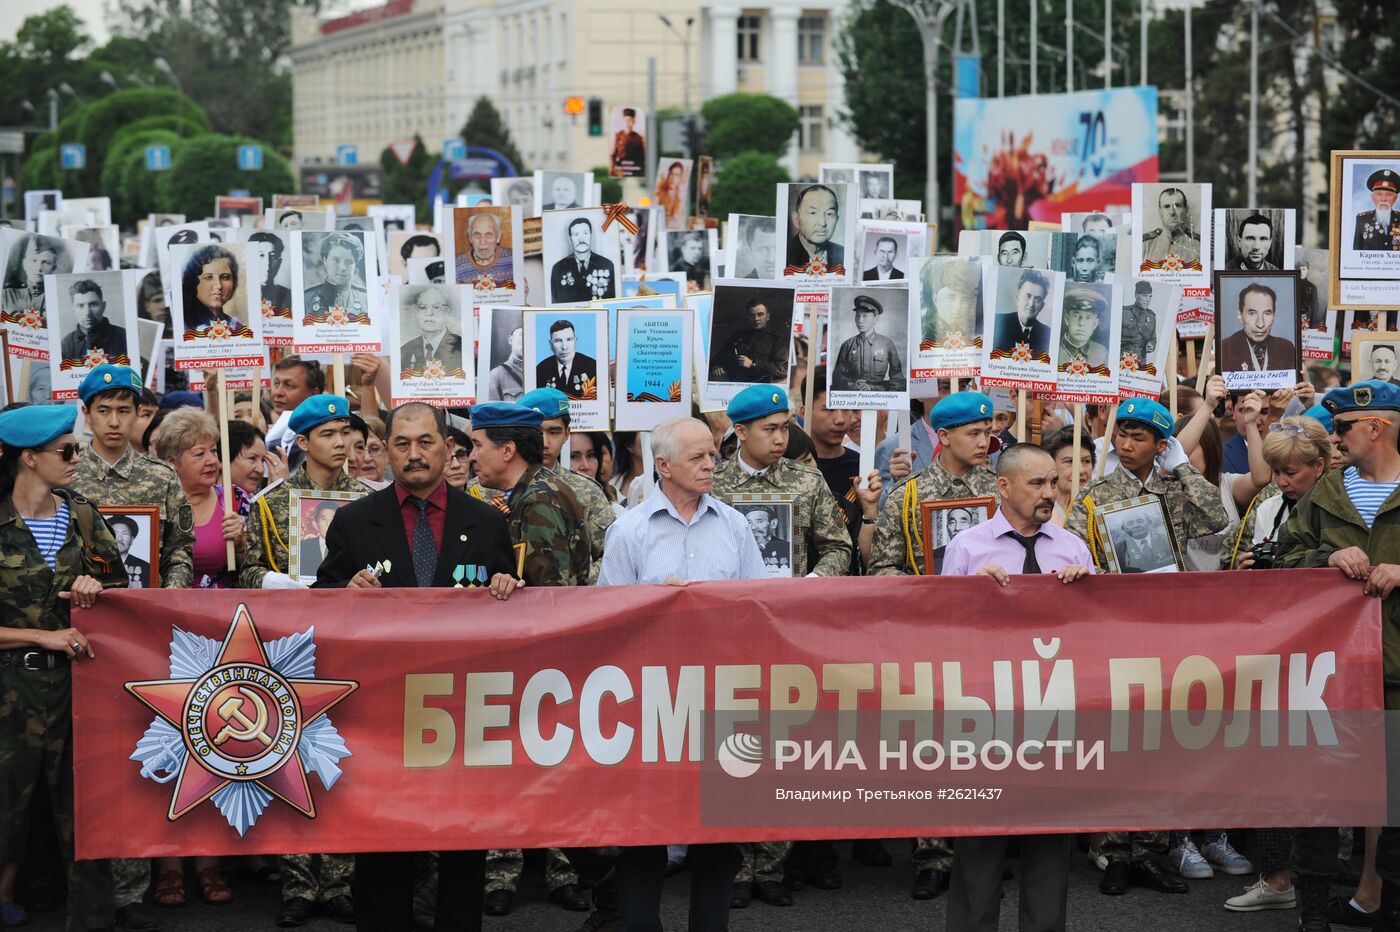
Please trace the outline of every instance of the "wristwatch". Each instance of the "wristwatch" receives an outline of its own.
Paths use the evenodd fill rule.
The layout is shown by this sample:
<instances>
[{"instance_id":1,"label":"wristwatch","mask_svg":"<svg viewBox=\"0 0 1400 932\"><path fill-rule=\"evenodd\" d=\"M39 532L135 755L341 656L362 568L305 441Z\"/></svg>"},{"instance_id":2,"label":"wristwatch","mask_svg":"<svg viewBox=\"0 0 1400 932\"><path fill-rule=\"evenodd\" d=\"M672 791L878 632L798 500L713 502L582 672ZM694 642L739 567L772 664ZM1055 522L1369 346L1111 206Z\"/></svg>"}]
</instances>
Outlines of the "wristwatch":
<instances>
[{"instance_id":1,"label":"wristwatch","mask_svg":"<svg viewBox=\"0 0 1400 932\"><path fill-rule=\"evenodd\" d=\"M862 519L862 525L876 525L878 522L878 517L875 518L867 517L863 515L861 521Z\"/></svg>"}]
</instances>

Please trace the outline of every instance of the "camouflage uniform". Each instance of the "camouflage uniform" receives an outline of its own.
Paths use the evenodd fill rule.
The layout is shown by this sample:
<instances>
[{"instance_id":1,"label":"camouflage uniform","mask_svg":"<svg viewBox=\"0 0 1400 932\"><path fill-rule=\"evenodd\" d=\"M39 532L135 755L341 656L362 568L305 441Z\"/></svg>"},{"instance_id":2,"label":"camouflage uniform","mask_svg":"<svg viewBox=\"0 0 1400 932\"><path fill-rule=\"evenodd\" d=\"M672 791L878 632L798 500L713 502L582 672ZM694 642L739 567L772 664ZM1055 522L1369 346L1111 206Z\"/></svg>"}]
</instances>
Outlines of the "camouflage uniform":
<instances>
[{"instance_id":1,"label":"camouflage uniform","mask_svg":"<svg viewBox=\"0 0 1400 932\"><path fill-rule=\"evenodd\" d=\"M288 545L290 492L294 490L352 492L367 493L374 490L359 479L337 472L329 489L319 489L310 478L304 464L288 478L268 486L253 500L247 520L248 549L238 579L239 588L258 589L269 572L289 573ZM283 902L301 897L313 903L324 903L340 895L351 896L355 859L353 854L290 854L279 857L279 869L282 875L281 889Z\"/></svg>"},{"instance_id":2,"label":"camouflage uniform","mask_svg":"<svg viewBox=\"0 0 1400 932\"><path fill-rule=\"evenodd\" d=\"M498 890L516 891L524 866L523 850L519 849L493 849L487 853L485 892L489 893ZM545 884L550 892L567 885L578 885L579 879L564 852L556 848L546 850L545 869Z\"/></svg>"},{"instance_id":3,"label":"camouflage uniform","mask_svg":"<svg viewBox=\"0 0 1400 932\"><path fill-rule=\"evenodd\" d=\"M1098 531L1090 532L1085 498L1091 496L1094 508L1150 494L1163 497L1177 544L1184 547L1184 541L1217 533L1229 523L1218 489L1189 464L1181 464L1165 475L1155 468L1145 484L1122 467L1089 483L1072 504L1065 526L1088 544L1098 572L1106 572L1103 542L1099 540ZM1114 831L1106 833L1100 852L1111 861L1141 862L1152 855L1166 855L1168 848L1168 832L1160 830L1137 832Z\"/></svg>"},{"instance_id":4,"label":"camouflage uniform","mask_svg":"<svg viewBox=\"0 0 1400 932\"><path fill-rule=\"evenodd\" d=\"M566 586L587 585L590 569L590 545L583 508L567 484L541 466L529 466L508 495L508 525L512 540L517 547L524 545L524 579L529 586Z\"/></svg>"},{"instance_id":5,"label":"camouflage uniform","mask_svg":"<svg viewBox=\"0 0 1400 932\"><path fill-rule=\"evenodd\" d=\"M71 670L65 663L52 670L22 670L20 656L33 647L0 651L0 781L0 864L23 862L28 811L40 780L44 782L67 866L68 910L67 929L104 929L114 922L113 890L108 861L73 861L73 758L71 736ZM102 518L86 500L66 490L55 492L67 500L70 513L67 537L55 556L55 570L50 570L10 499L0 502L0 628L59 630L71 626L70 603L57 597L83 575L93 576L106 588L124 588L129 583L115 539Z\"/></svg>"},{"instance_id":6,"label":"camouflage uniform","mask_svg":"<svg viewBox=\"0 0 1400 932\"><path fill-rule=\"evenodd\" d=\"M190 588L193 572L194 518L192 508L173 469L164 463L151 459L128 448L115 464L107 464L89 442L80 456L71 490L98 505L154 505L159 507L161 516L159 578L160 588ZM151 881L150 859L114 859L111 863L117 909L142 902Z\"/></svg>"},{"instance_id":7,"label":"camouflage uniform","mask_svg":"<svg viewBox=\"0 0 1400 932\"><path fill-rule=\"evenodd\" d=\"M979 497L997 497L996 477L992 471L984 467L973 467L957 478L943 468L941 454L926 469L900 483L887 495L874 533L868 575L920 575L925 562L921 523L917 505L922 502ZM911 482L916 484L918 499L909 522L909 535L906 541L904 508ZM911 541L914 561L910 564L908 552Z\"/></svg>"},{"instance_id":8,"label":"camouflage uniform","mask_svg":"<svg viewBox=\"0 0 1400 932\"><path fill-rule=\"evenodd\" d=\"M756 476L744 471L738 453L714 472L713 496L728 504L732 504L732 495L777 493L794 496L792 540L793 576L803 576L812 573L821 576L845 576L851 564L851 540L840 507L819 470L783 458Z\"/></svg>"},{"instance_id":9,"label":"camouflage uniform","mask_svg":"<svg viewBox=\"0 0 1400 932\"><path fill-rule=\"evenodd\" d=\"M564 469L557 467L544 469L548 474L561 478L574 494L584 511L591 552L591 565L587 581L590 585L595 584L601 571L606 530L616 519L616 515L601 487L597 482L570 469Z\"/></svg>"}]
</instances>

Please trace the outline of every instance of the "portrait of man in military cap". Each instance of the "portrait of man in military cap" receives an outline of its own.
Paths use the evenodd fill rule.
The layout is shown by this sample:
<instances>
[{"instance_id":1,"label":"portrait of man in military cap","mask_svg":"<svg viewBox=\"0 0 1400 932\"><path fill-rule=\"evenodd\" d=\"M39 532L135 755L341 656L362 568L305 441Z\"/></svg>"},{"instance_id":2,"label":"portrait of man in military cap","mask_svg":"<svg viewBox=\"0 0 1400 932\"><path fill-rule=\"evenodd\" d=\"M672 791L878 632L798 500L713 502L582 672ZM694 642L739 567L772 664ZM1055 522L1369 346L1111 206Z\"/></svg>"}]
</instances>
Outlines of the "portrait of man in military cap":
<instances>
[{"instance_id":1,"label":"portrait of man in military cap","mask_svg":"<svg viewBox=\"0 0 1400 932\"><path fill-rule=\"evenodd\" d=\"M368 313L368 298L366 284L368 277L364 242L368 234L348 231L330 233L302 233L303 252L304 316L323 316L333 308L341 307L352 317Z\"/></svg>"},{"instance_id":2,"label":"portrait of man in military cap","mask_svg":"<svg viewBox=\"0 0 1400 932\"><path fill-rule=\"evenodd\" d=\"M1395 201L1400 190L1400 173L1389 167L1375 169L1367 177L1365 184L1369 197L1369 208L1357 213L1352 241L1352 249L1360 251L1400 251L1400 217L1394 210Z\"/></svg>"},{"instance_id":3,"label":"portrait of man in military cap","mask_svg":"<svg viewBox=\"0 0 1400 932\"><path fill-rule=\"evenodd\" d=\"M907 290L899 288L877 289L838 286L832 289L832 321L828 337L837 347L829 369L829 392L904 392L907 386Z\"/></svg>"},{"instance_id":4,"label":"portrait of man in military cap","mask_svg":"<svg viewBox=\"0 0 1400 932\"><path fill-rule=\"evenodd\" d=\"M1285 388L1296 384L1300 365L1298 319L1298 274L1281 271L1257 275L1241 272L1216 272L1217 342L1218 369L1225 379L1228 388ZM1271 373L1267 377L1251 373Z\"/></svg>"},{"instance_id":5,"label":"portrait of man in military cap","mask_svg":"<svg viewBox=\"0 0 1400 932\"><path fill-rule=\"evenodd\" d=\"M1156 313L1153 309L1154 287L1149 281L1137 280L1133 288L1133 303L1124 308L1120 333L1120 357L1132 355L1140 366L1151 357L1157 348L1158 323ZM1157 288L1166 288L1159 284Z\"/></svg>"},{"instance_id":6,"label":"portrait of man in military cap","mask_svg":"<svg viewBox=\"0 0 1400 932\"><path fill-rule=\"evenodd\" d=\"M741 501L748 496L737 495L732 507L744 515L767 569L769 578L790 578L792 574L792 502L766 501Z\"/></svg>"},{"instance_id":7,"label":"portrait of man in military cap","mask_svg":"<svg viewBox=\"0 0 1400 932\"><path fill-rule=\"evenodd\" d=\"M611 113L610 124L613 130L613 142L610 155L609 173L611 177L641 176L645 174L646 155L645 128L645 112L633 107L613 107Z\"/></svg>"},{"instance_id":8,"label":"portrait of man in military cap","mask_svg":"<svg viewBox=\"0 0 1400 932\"><path fill-rule=\"evenodd\" d=\"M1200 211L1199 201L1193 202L1191 185L1145 185L1147 189L1157 188L1152 203L1155 218L1150 214L1143 219L1145 229L1141 235L1142 247L1141 271L1168 269L1175 267L1199 271L1202 267L1202 244L1198 226Z\"/></svg>"},{"instance_id":9,"label":"portrait of man in military cap","mask_svg":"<svg viewBox=\"0 0 1400 932\"><path fill-rule=\"evenodd\" d=\"M1096 368L1107 365L1109 352L1107 342L1109 307L1105 292L1109 286L1075 283L1067 286L1062 304L1061 330L1056 365L1057 371L1066 371L1076 359L1081 359L1091 367Z\"/></svg>"}]
</instances>

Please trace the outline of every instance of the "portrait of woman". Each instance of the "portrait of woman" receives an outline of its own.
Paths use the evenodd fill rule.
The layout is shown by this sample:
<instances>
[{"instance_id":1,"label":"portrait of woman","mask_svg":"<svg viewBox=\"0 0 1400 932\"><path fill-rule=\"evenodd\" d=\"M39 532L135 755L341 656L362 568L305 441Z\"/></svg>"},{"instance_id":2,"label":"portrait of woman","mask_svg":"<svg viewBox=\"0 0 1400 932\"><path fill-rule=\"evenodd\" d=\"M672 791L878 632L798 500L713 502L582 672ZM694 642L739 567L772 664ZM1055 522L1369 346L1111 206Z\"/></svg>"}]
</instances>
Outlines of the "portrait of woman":
<instances>
[{"instance_id":1,"label":"portrait of woman","mask_svg":"<svg viewBox=\"0 0 1400 932\"><path fill-rule=\"evenodd\" d=\"M233 252L225 246L212 244L195 251L186 264L182 273L184 323L186 330L208 335L209 329L218 321L225 322L231 335L246 329L246 325L228 313L239 290L239 262Z\"/></svg>"},{"instance_id":2,"label":"portrait of woman","mask_svg":"<svg viewBox=\"0 0 1400 932\"><path fill-rule=\"evenodd\" d=\"M671 162L655 191L656 202L665 210L665 228L676 230L684 228L687 212L687 185L686 181L687 167L683 161L677 160Z\"/></svg>"}]
</instances>

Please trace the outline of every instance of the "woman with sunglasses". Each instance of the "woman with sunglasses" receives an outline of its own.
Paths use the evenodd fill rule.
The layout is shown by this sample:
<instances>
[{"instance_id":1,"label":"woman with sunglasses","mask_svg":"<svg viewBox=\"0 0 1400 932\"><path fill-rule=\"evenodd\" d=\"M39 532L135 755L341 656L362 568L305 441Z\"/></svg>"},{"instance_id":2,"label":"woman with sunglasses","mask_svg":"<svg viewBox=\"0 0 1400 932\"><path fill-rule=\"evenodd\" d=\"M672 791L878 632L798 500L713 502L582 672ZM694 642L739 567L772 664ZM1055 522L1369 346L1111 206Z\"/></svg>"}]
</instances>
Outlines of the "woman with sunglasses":
<instances>
[{"instance_id":1,"label":"woman with sunglasses","mask_svg":"<svg viewBox=\"0 0 1400 932\"><path fill-rule=\"evenodd\" d=\"M75 478L80 448L73 433L77 408L41 405L0 412L0 643L0 793L0 914L5 925L20 925L27 917L12 897L16 870L25 853L29 806L43 780L67 867L68 929L108 928L115 918L108 861L73 861L73 761L71 737L71 664L96 656L81 625L73 624L72 608L89 609L103 589L127 586L127 577L115 539L95 507L67 489Z\"/></svg>"}]
</instances>

